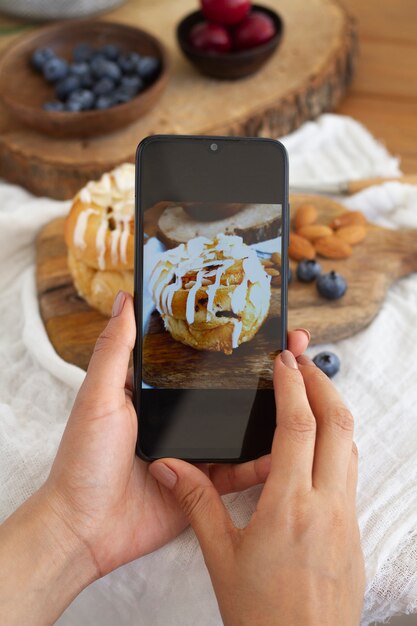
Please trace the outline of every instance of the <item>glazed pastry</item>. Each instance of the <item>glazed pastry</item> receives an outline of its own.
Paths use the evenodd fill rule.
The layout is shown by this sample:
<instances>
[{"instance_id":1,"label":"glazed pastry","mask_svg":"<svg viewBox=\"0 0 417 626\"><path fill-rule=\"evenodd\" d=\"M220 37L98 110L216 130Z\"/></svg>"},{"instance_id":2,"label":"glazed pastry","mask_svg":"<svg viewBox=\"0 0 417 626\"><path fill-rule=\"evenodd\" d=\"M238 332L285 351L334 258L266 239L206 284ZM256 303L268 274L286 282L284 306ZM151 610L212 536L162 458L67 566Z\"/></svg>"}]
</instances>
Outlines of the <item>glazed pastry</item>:
<instances>
[{"instance_id":1,"label":"glazed pastry","mask_svg":"<svg viewBox=\"0 0 417 626\"><path fill-rule=\"evenodd\" d=\"M105 174L97 181L91 181L76 195L65 224L65 239L68 249L68 264L78 293L92 306L106 315L110 315L113 301L117 293L121 288L133 294L134 240L134 215L135 165L126 163Z\"/></svg>"},{"instance_id":2,"label":"glazed pastry","mask_svg":"<svg viewBox=\"0 0 417 626\"><path fill-rule=\"evenodd\" d=\"M219 351L229 354L242 343L252 340L268 314L271 294L270 279L254 250L244 244L241 237L218 234L213 240L200 236L161 254L151 274L149 286L156 307L173 338L196 349L202 350Z\"/></svg>"}]
</instances>

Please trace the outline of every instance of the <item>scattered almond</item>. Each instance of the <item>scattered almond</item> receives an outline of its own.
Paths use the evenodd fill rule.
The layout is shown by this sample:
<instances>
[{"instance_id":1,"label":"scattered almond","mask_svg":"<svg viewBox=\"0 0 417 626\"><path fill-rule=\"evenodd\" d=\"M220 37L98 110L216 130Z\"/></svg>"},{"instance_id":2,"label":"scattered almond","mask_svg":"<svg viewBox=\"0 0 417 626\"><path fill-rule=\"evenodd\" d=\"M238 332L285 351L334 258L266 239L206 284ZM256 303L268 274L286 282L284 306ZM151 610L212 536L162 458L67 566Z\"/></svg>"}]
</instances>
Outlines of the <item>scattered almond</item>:
<instances>
[{"instance_id":1,"label":"scattered almond","mask_svg":"<svg viewBox=\"0 0 417 626\"><path fill-rule=\"evenodd\" d=\"M366 225L367 221L363 213L359 211L348 211L338 216L331 222L330 227L334 229L338 229L345 226L349 226L353 224Z\"/></svg>"},{"instance_id":2,"label":"scattered almond","mask_svg":"<svg viewBox=\"0 0 417 626\"><path fill-rule=\"evenodd\" d=\"M312 259L316 256L315 250L311 242L295 233L290 233L289 240L289 246L288 251L289 255L293 260Z\"/></svg>"},{"instance_id":3,"label":"scattered almond","mask_svg":"<svg viewBox=\"0 0 417 626\"><path fill-rule=\"evenodd\" d=\"M351 256L352 252L351 246L345 241L335 235L330 235L316 240L314 244L316 252L322 256L327 258L338 259L342 259Z\"/></svg>"},{"instance_id":4,"label":"scattered almond","mask_svg":"<svg viewBox=\"0 0 417 626\"><path fill-rule=\"evenodd\" d=\"M309 241L313 241L319 238L327 236L334 234L333 233L332 229L328 226L317 224L313 224L305 226L298 229L297 234L309 240Z\"/></svg>"},{"instance_id":5,"label":"scattered almond","mask_svg":"<svg viewBox=\"0 0 417 626\"><path fill-rule=\"evenodd\" d=\"M277 276L272 276L271 281L271 285L277 287L279 287L280 286L282 281L281 280L281 275Z\"/></svg>"},{"instance_id":6,"label":"scattered almond","mask_svg":"<svg viewBox=\"0 0 417 626\"><path fill-rule=\"evenodd\" d=\"M315 206L310 204L306 204L299 206L295 214L294 225L297 230L302 227L309 225L315 222L317 218L317 210Z\"/></svg>"},{"instance_id":7,"label":"scattered almond","mask_svg":"<svg viewBox=\"0 0 417 626\"><path fill-rule=\"evenodd\" d=\"M271 254L271 259L274 264L280 266L281 264L281 256L279 253L275 252Z\"/></svg>"},{"instance_id":8,"label":"scattered almond","mask_svg":"<svg viewBox=\"0 0 417 626\"><path fill-rule=\"evenodd\" d=\"M367 233L367 229L365 226L358 224L353 224L349 226L343 226L336 231L335 235L340 238L347 242L348 244L353 245L359 243L365 239Z\"/></svg>"},{"instance_id":9,"label":"scattered almond","mask_svg":"<svg viewBox=\"0 0 417 626\"><path fill-rule=\"evenodd\" d=\"M270 268L274 266L274 262L273 264L272 260L267 259L263 259L262 258L261 263L265 268Z\"/></svg>"}]
</instances>

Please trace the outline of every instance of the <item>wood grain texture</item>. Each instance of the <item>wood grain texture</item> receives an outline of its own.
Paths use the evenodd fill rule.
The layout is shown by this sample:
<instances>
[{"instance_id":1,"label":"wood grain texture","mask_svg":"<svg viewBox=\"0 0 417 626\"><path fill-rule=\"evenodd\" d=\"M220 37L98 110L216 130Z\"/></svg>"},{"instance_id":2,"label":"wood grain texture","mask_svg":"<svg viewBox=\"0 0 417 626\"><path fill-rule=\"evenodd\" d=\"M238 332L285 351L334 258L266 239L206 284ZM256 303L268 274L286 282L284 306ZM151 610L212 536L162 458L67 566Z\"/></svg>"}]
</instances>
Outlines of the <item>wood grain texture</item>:
<instances>
[{"instance_id":1,"label":"wood grain texture","mask_svg":"<svg viewBox=\"0 0 417 626\"><path fill-rule=\"evenodd\" d=\"M378 313L388 288L397 279L417 270L417 229L387 230L371 224L367 237L364 242L354 247L352 257L346 260L320 260L324 272L334 269L344 275L348 282L348 291L342 299L331 303L318 295L315 284L301 284L295 278L289 288L289 328L305 327L311 330L313 344L336 341L354 334L369 324ZM37 287L41 315L52 343L57 351L64 359L86 369L97 337L106 324L106 318L90 308L75 292L66 262L66 250L63 238L63 218L50 223L40 232L37 242ZM319 213L318 222L327 223L346 209L330 199L299 194L290 196L291 208L293 213L300 204L307 202L316 203ZM255 349L266 352L268 329L265 337L260 330L257 337L261 344ZM177 343L177 355L184 352L192 349ZM228 374L233 377L232 366L232 360L225 356L229 365ZM237 350L236 355L242 350L250 350L251 342ZM166 339L171 338L165 333L163 350L168 350ZM191 365L186 371L189 376L193 375ZM196 364L188 357L183 362Z\"/></svg>"},{"instance_id":2,"label":"wood grain texture","mask_svg":"<svg viewBox=\"0 0 417 626\"><path fill-rule=\"evenodd\" d=\"M351 79L356 55L356 39L354 22L343 8L333 0L270 0L268 4L282 15L285 35L277 51L257 74L239 81L220 81L201 76L182 55L175 40L175 26L180 19L195 8L195 0L141 0L140 7L131 2L106 17L138 26L163 39L172 57L172 76L162 97L154 109L126 129L91 140L63 140L48 138L22 127L1 108L0 113L0 175L8 180L23 185L36 194L42 194L57 198L69 198L90 179L95 179L121 162L133 160L137 144L145 136L157 133L281 136L297 128L301 123L335 107L341 100Z\"/></svg>"}]
</instances>

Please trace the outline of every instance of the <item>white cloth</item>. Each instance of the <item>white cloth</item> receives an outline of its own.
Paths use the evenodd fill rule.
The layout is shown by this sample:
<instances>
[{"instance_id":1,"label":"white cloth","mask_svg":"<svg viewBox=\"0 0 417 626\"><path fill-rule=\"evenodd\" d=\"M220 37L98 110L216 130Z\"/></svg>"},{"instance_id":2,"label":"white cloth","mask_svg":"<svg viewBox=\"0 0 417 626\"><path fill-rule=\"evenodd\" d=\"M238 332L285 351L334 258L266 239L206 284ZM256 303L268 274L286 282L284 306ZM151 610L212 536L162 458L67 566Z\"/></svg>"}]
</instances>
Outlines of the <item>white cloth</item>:
<instances>
[{"instance_id":1,"label":"white cloth","mask_svg":"<svg viewBox=\"0 0 417 626\"><path fill-rule=\"evenodd\" d=\"M367 585L363 626L387 618L395 613L417 610L417 278L415 274L398 282L390 289L381 311L369 327L351 338L326 346L340 355L342 367L334 382L356 416L356 439L360 452L360 471L358 510L367 570ZM84 375L77 367L67 364L55 354L48 340L39 316L34 281L34 241L39 228L53 218L66 213L70 204L32 197L22 189L6 184L0 184L0 316L0 521L8 516L46 477L77 390ZM90 586L72 604L58 622L60 626L168 626L220 626L221 619L198 545L192 531L188 529L181 536L155 553L123 567ZM292 182L311 180L331 181L373 176L399 174L398 162L359 124L351 119L334 115L324 115L315 122L310 122L284 140L289 151ZM387 226L417 226L417 187L391 183L370 189L344 201L351 208L361 208L372 220ZM244 525L255 508L259 487L225 498L236 524Z\"/></svg>"}]
</instances>

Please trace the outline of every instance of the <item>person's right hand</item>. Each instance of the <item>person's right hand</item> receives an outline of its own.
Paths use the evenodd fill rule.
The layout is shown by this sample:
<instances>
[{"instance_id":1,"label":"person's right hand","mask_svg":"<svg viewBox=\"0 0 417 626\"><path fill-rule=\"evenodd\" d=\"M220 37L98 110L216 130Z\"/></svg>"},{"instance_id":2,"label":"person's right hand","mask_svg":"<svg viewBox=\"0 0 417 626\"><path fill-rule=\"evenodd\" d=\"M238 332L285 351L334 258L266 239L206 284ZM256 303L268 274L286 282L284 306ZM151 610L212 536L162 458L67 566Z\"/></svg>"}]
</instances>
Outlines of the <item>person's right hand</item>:
<instances>
[{"instance_id":1,"label":"person's right hand","mask_svg":"<svg viewBox=\"0 0 417 626\"><path fill-rule=\"evenodd\" d=\"M197 468L180 460L168 459L157 461L151 465L150 471L166 488L170 489L190 521L199 540L212 581L225 626L358 626L363 602L364 586L364 567L355 508L357 473L357 450L353 440L353 419L331 382L306 356L298 357L298 364L291 352L285 351L276 359L274 380L277 410L277 425L272 452L271 469L254 514L244 530L234 526L218 493L207 476Z\"/></svg>"}]
</instances>

